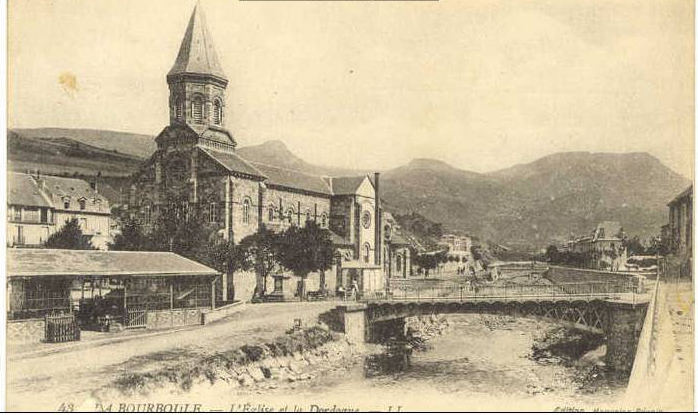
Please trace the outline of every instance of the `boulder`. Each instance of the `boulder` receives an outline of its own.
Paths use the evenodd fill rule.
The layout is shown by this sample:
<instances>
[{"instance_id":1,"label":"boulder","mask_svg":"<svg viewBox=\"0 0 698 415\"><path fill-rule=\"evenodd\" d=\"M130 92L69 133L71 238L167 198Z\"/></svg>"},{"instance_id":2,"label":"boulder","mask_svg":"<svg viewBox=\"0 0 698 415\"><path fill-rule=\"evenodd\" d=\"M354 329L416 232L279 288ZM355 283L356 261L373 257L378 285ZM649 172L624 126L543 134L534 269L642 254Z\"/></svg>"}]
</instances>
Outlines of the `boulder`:
<instances>
[{"instance_id":1,"label":"boulder","mask_svg":"<svg viewBox=\"0 0 698 415\"><path fill-rule=\"evenodd\" d=\"M257 382L263 381L266 378L264 373L260 367L258 366L249 366L247 370L249 376L251 377Z\"/></svg>"}]
</instances>

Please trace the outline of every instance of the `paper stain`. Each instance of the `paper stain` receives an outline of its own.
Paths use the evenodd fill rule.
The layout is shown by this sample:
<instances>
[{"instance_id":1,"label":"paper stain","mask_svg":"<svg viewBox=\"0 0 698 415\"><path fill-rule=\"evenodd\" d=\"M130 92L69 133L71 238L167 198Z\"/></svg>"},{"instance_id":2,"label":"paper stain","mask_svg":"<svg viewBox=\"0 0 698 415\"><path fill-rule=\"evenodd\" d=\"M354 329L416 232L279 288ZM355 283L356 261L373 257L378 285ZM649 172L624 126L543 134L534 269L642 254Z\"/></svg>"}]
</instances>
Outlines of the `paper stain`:
<instances>
[{"instance_id":1,"label":"paper stain","mask_svg":"<svg viewBox=\"0 0 698 415\"><path fill-rule=\"evenodd\" d=\"M79 90L77 82L77 79L75 75L69 72L64 72L59 75L58 80L59 83L66 93L72 96Z\"/></svg>"}]
</instances>

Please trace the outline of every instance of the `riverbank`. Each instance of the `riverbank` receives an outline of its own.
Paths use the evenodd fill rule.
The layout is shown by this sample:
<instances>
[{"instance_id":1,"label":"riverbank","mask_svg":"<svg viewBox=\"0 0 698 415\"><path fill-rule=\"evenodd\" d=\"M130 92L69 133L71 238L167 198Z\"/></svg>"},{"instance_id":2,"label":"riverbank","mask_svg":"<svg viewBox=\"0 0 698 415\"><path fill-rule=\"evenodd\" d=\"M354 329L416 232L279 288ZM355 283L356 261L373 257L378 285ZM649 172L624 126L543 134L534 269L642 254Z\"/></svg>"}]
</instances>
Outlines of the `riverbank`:
<instances>
[{"instance_id":1,"label":"riverbank","mask_svg":"<svg viewBox=\"0 0 698 415\"><path fill-rule=\"evenodd\" d=\"M331 332L321 326L293 331L265 344L251 344L165 371L132 377L123 377L107 391L94 395L95 403L127 402L131 404L154 402L185 403L200 402L209 405L203 410L318 410L323 409L372 411L403 410L518 410L549 411L566 407L590 410L619 408L618 399L625 387L622 379L614 384L605 375L603 360L604 348L598 336L569 330L548 322L503 316L477 315L427 316L408 320L406 326L414 336L425 340L426 347L414 351L409 365L400 370L368 376L364 362L368 356L384 353L386 348L379 345L358 345L349 343L343 335Z\"/></svg>"}]
</instances>

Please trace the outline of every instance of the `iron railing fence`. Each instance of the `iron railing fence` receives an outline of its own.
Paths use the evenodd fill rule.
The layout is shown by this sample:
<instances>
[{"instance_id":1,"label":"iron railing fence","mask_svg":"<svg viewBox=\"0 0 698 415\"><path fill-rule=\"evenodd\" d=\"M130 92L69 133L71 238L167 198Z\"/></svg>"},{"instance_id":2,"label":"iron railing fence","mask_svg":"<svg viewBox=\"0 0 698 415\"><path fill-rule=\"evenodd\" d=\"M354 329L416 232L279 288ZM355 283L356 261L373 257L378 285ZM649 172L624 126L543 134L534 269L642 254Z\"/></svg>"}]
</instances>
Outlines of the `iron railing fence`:
<instances>
[{"instance_id":1,"label":"iron railing fence","mask_svg":"<svg viewBox=\"0 0 698 415\"><path fill-rule=\"evenodd\" d=\"M414 300L418 301L437 300L451 300L466 301L492 299L532 299L579 299L600 298L611 299L615 298L635 302L638 294L642 293L642 288L636 281L606 281L575 283L551 284L518 284L484 285L465 283L442 283L429 285L421 284L415 284L408 280L390 281L388 291L383 298L390 300Z\"/></svg>"}]
</instances>

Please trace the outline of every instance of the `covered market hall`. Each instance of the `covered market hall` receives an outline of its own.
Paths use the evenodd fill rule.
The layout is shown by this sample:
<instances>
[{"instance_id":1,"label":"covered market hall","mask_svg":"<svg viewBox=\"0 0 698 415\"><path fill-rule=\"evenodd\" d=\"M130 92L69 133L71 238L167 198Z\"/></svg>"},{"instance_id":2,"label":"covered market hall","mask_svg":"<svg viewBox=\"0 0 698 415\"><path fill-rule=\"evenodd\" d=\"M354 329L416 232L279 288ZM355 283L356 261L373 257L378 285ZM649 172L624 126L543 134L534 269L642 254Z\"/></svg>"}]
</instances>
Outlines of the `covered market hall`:
<instances>
[{"instance_id":1,"label":"covered market hall","mask_svg":"<svg viewBox=\"0 0 698 415\"><path fill-rule=\"evenodd\" d=\"M216 270L170 252L148 252L7 248L7 340L16 342L37 341L44 339L46 326L50 318L59 316L71 318L81 330L112 331L124 328L158 328L196 324L201 324L203 311L215 308L215 284L220 275Z\"/></svg>"}]
</instances>

